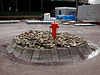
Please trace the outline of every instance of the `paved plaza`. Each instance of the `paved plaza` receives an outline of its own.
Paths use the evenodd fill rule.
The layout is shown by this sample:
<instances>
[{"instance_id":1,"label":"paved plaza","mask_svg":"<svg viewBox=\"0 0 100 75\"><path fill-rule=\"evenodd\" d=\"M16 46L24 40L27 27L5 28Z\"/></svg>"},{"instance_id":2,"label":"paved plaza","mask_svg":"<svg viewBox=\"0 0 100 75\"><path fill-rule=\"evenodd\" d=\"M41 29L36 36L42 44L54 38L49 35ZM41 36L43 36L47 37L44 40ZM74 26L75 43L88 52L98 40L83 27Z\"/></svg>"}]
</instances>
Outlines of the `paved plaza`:
<instances>
[{"instance_id":1,"label":"paved plaza","mask_svg":"<svg viewBox=\"0 0 100 75\"><path fill-rule=\"evenodd\" d=\"M9 44L10 43L11 43L13 38L21 33L26 32L30 30L50 30L49 26L51 25L49 24L27 24L23 22L19 23L11 24L0 24L0 75L100 75L100 54L93 58L88 60L84 60L80 59L82 61L72 61L68 63L64 63L46 64L37 64L31 63L30 65L30 58L32 62L32 57L30 55L32 50L28 51L30 52L24 51L22 54L21 51L16 53L17 52L12 52L15 53L15 56L14 56L11 51L11 54L8 53L7 48ZM100 25L92 26L83 26L65 25L59 25L59 29L56 31L61 32L66 32L77 35L84 38L86 41L95 46L99 48L100 46ZM41 55L45 55L45 51L40 53L40 59L45 59L46 57L47 62L52 60L47 58L51 57L47 51L48 54L46 55L47 57ZM26 56L26 57L25 61L29 61L27 62L25 62L19 59L22 59L22 58ZM78 56L76 55L74 59L73 56L71 60L79 58L79 54ZM29 53L28 58L25 54L25 52ZM43 62L46 60L40 60L39 61ZM56 61L60 61L59 58L58 60L54 60ZM61 58L61 61L63 61L63 58ZM18 49L20 48L16 48L16 50ZM21 53L21 55L19 54L17 53ZM54 54L55 56L57 55L55 54ZM63 54L59 55L62 56L62 55ZM71 57L69 54L70 58L71 58ZM37 59L36 62L38 61ZM37 51L38 53L38 50Z\"/></svg>"}]
</instances>

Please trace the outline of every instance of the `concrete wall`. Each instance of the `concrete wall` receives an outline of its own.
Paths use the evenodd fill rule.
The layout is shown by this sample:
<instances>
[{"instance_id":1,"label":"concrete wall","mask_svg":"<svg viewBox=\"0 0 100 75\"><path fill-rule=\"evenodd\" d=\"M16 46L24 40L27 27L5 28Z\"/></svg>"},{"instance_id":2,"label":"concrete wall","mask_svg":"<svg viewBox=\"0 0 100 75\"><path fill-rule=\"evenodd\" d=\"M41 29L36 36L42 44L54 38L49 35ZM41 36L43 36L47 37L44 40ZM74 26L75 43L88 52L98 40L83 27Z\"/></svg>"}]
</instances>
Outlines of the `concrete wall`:
<instances>
[{"instance_id":1,"label":"concrete wall","mask_svg":"<svg viewBox=\"0 0 100 75\"><path fill-rule=\"evenodd\" d=\"M87 5L79 6L78 15L78 19L81 20L95 20L100 21L100 4L95 4L97 5Z\"/></svg>"}]
</instances>

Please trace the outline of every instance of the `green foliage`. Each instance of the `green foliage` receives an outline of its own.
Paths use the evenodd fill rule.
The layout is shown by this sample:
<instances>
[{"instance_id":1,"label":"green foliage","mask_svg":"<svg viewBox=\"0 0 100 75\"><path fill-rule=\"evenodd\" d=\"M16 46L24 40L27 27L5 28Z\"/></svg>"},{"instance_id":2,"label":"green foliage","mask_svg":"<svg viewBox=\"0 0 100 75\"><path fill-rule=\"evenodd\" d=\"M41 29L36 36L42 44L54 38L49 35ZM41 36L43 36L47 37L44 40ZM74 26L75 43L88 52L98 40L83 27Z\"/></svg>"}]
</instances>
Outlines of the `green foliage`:
<instances>
[{"instance_id":1,"label":"green foliage","mask_svg":"<svg viewBox=\"0 0 100 75\"><path fill-rule=\"evenodd\" d=\"M28 19L32 19L37 17L32 17L30 16L35 16L39 17L37 16L42 16L42 13L38 12L27 12L19 11L18 13L14 11L9 11L11 12L7 11L6 12L5 11L3 15L0 11L0 20L17 20ZM6 17L8 16L13 16L11 17ZM27 16L28 16L30 17L26 17ZM1 18L1 16L2 16L2 17Z\"/></svg>"},{"instance_id":2,"label":"green foliage","mask_svg":"<svg viewBox=\"0 0 100 75\"><path fill-rule=\"evenodd\" d=\"M0 16L38 16L36 15L40 16L43 14L39 12L29 12L19 11L18 13L15 11L6 11L6 13L5 11L3 15L0 11Z\"/></svg>"},{"instance_id":3,"label":"green foliage","mask_svg":"<svg viewBox=\"0 0 100 75\"><path fill-rule=\"evenodd\" d=\"M7 17L3 16L5 17L0 17L0 20L20 20L25 19L29 19L31 18L19 17Z\"/></svg>"}]
</instances>

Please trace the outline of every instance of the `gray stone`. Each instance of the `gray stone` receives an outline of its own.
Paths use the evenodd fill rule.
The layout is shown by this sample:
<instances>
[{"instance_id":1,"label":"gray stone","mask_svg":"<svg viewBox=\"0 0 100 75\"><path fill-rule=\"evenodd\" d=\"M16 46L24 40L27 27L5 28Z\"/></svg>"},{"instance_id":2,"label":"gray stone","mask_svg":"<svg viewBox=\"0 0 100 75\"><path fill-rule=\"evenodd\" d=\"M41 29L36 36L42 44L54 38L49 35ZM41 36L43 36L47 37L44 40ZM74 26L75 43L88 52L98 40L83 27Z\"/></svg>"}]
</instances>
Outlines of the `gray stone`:
<instances>
[{"instance_id":1,"label":"gray stone","mask_svg":"<svg viewBox=\"0 0 100 75\"><path fill-rule=\"evenodd\" d=\"M50 49L45 50L47 49L43 50L40 50L40 56L39 60L40 64L42 62L52 62L51 57Z\"/></svg>"},{"instance_id":2,"label":"gray stone","mask_svg":"<svg viewBox=\"0 0 100 75\"><path fill-rule=\"evenodd\" d=\"M92 50L89 44L87 43L85 43L85 45L87 49L89 52L88 51L89 54L92 53Z\"/></svg>"},{"instance_id":3,"label":"gray stone","mask_svg":"<svg viewBox=\"0 0 100 75\"><path fill-rule=\"evenodd\" d=\"M98 50L98 48L92 45L89 45L92 51L94 51Z\"/></svg>"},{"instance_id":4,"label":"gray stone","mask_svg":"<svg viewBox=\"0 0 100 75\"><path fill-rule=\"evenodd\" d=\"M8 52L8 53L12 53L16 47L16 44L11 44L13 45L9 45Z\"/></svg>"},{"instance_id":5,"label":"gray stone","mask_svg":"<svg viewBox=\"0 0 100 75\"><path fill-rule=\"evenodd\" d=\"M66 61L69 62L67 61L71 62L72 60L71 56L67 48L60 48L59 50L58 48L58 53L60 60L60 62L64 62Z\"/></svg>"},{"instance_id":6,"label":"gray stone","mask_svg":"<svg viewBox=\"0 0 100 75\"><path fill-rule=\"evenodd\" d=\"M15 51L14 49L13 54L16 56L14 57L19 57L21 53L23 50L23 48L19 46L16 46Z\"/></svg>"},{"instance_id":7,"label":"gray stone","mask_svg":"<svg viewBox=\"0 0 100 75\"><path fill-rule=\"evenodd\" d=\"M58 55L57 50L51 50L51 53L53 62L60 62Z\"/></svg>"},{"instance_id":8,"label":"gray stone","mask_svg":"<svg viewBox=\"0 0 100 75\"><path fill-rule=\"evenodd\" d=\"M33 53L31 62L34 63L40 62L39 61L39 54L40 50L38 48L37 50L35 49Z\"/></svg>"},{"instance_id":9,"label":"gray stone","mask_svg":"<svg viewBox=\"0 0 100 75\"><path fill-rule=\"evenodd\" d=\"M69 47L68 49L70 53L74 63L75 60L76 61L81 60L79 53L75 47Z\"/></svg>"},{"instance_id":10,"label":"gray stone","mask_svg":"<svg viewBox=\"0 0 100 75\"><path fill-rule=\"evenodd\" d=\"M9 42L9 46L7 48L8 51L10 48L10 46L11 48L14 43L15 42L13 42Z\"/></svg>"},{"instance_id":11,"label":"gray stone","mask_svg":"<svg viewBox=\"0 0 100 75\"><path fill-rule=\"evenodd\" d=\"M22 53L19 58L24 60L25 61L30 62L32 58L32 55L34 50L30 49L24 49Z\"/></svg>"},{"instance_id":12,"label":"gray stone","mask_svg":"<svg viewBox=\"0 0 100 75\"><path fill-rule=\"evenodd\" d=\"M92 51L88 44L86 43L76 48L84 55L89 55Z\"/></svg>"}]
</instances>

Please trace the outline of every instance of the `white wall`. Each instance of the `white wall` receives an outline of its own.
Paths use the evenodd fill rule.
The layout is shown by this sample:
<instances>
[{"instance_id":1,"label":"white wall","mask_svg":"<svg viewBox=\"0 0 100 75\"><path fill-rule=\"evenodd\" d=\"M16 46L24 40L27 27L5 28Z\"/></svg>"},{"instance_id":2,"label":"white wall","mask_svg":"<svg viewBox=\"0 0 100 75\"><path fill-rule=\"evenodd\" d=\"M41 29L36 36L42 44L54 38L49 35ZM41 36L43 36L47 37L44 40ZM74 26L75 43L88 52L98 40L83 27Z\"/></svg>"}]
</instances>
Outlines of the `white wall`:
<instances>
[{"instance_id":1,"label":"white wall","mask_svg":"<svg viewBox=\"0 0 100 75\"><path fill-rule=\"evenodd\" d=\"M79 6L78 15L78 19L81 20L95 20L100 21L100 4L95 4L97 5L87 5Z\"/></svg>"},{"instance_id":2,"label":"white wall","mask_svg":"<svg viewBox=\"0 0 100 75\"><path fill-rule=\"evenodd\" d=\"M59 15L59 10L61 10L61 15L69 15L69 12L74 11L76 11L76 8L70 7L56 7L55 10L55 16L58 15Z\"/></svg>"},{"instance_id":3,"label":"white wall","mask_svg":"<svg viewBox=\"0 0 100 75\"><path fill-rule=\"evenodd\" d=\"M93 4L100 4L100 0L89 0L88 3Z\"/></svg>"},{"instance_id":4,"label":"white wall","mask_svg":"<svg viewBox=\"0 0 100 75\"><path fill-rule=\"evenodd\" d=\"M100 0L95 0L95 4L100 4Z\"/></svg>"},{"instance_id":5,"label":"white wall","mask_svg":"<svg viewBox=\"0 0 100 75\"><path fill-rule=\"evenodd\" d=\"M95 4L95 0L89 0L88 3L93 4Z\"/></svg>"}]
</instances>

